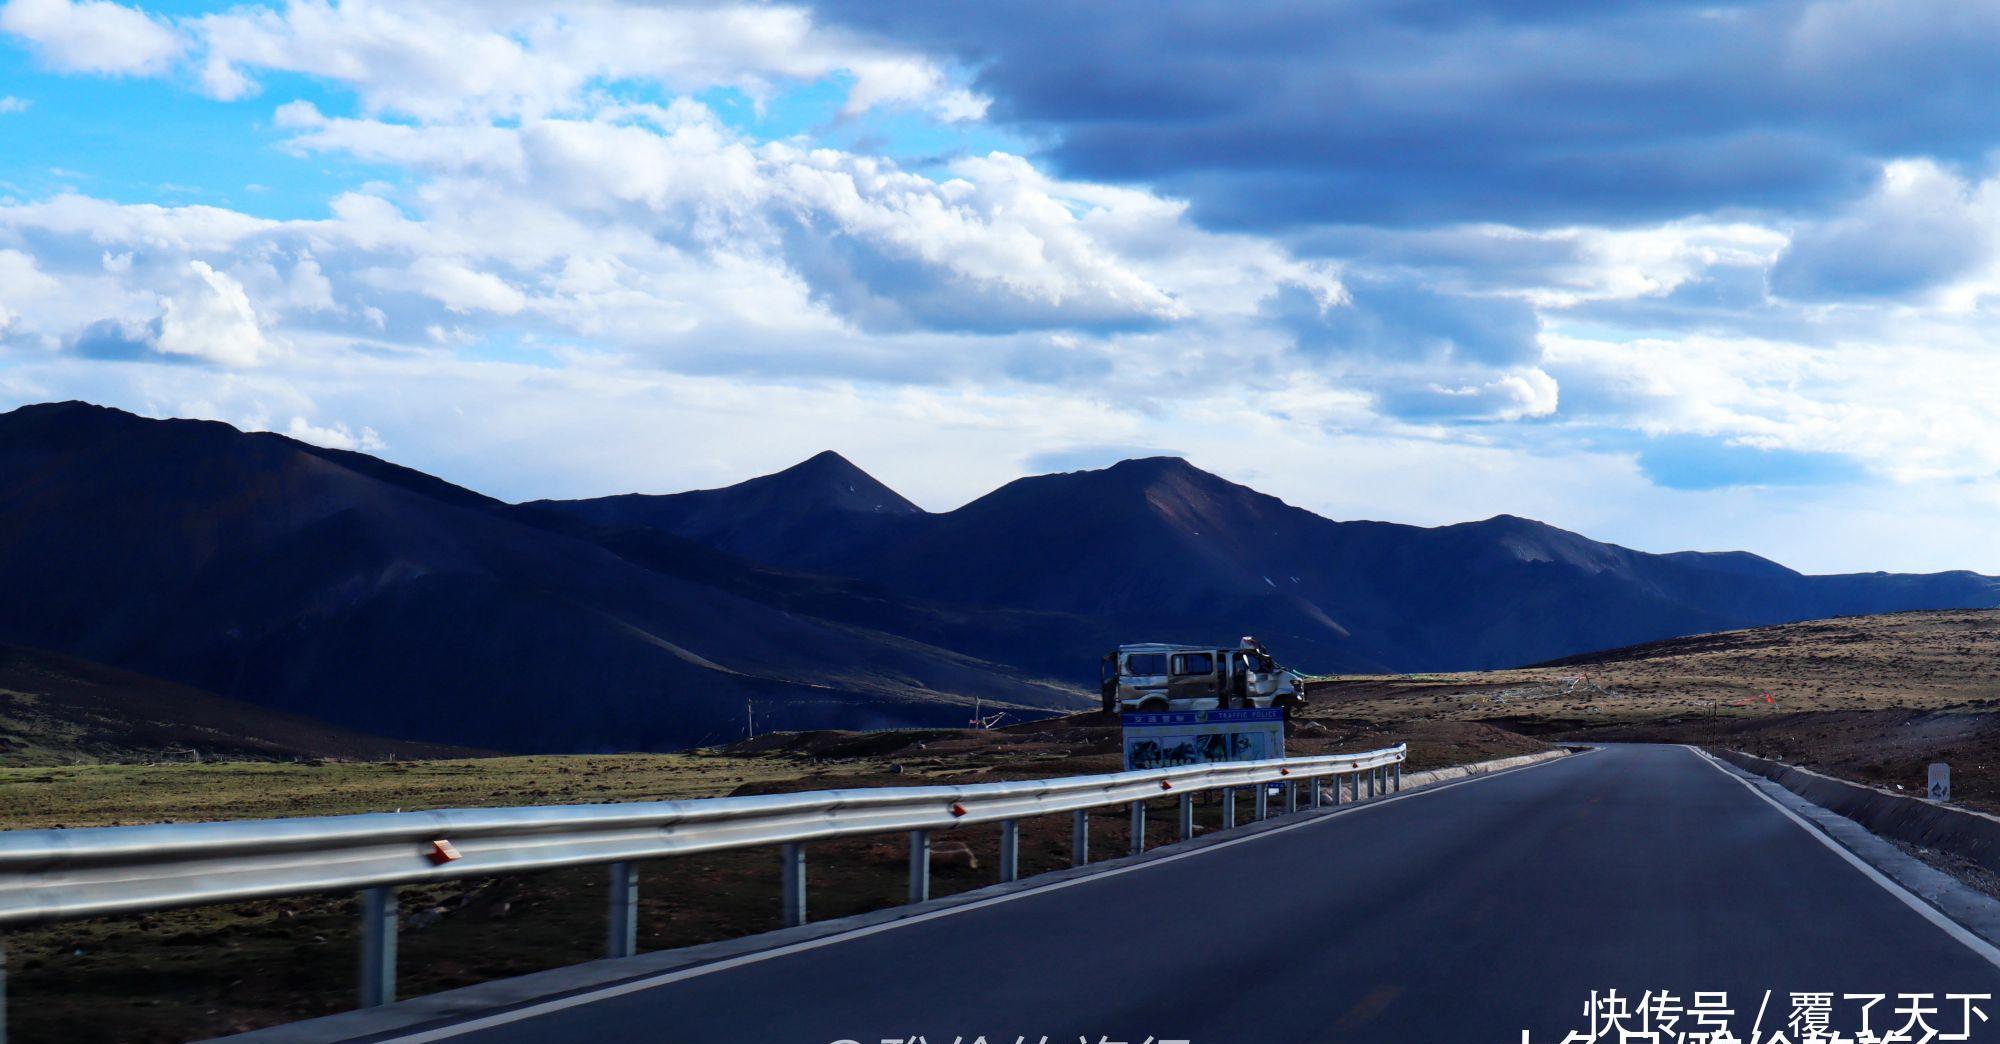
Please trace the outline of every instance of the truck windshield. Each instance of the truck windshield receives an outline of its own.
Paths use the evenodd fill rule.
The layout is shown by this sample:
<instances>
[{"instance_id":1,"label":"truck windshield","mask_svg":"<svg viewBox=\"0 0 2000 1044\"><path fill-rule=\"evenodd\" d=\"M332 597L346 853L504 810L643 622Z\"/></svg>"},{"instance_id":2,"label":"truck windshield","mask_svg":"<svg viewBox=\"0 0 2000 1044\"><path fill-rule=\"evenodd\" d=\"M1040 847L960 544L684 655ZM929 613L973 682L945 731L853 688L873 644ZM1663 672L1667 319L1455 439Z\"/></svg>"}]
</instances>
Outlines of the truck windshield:
<instances>
[{"instance_id":1,"label":"truck windshield","mask_svg":"<svg viewBox=\"0 0 2000 1044\"><path fill-rule=\"evenodd\" d=\"M1126 661L1126 674L1134 676L1151 676L1167 674L1167 658L1165 654L1131 654Z\"/></svg>"}]
</instances>

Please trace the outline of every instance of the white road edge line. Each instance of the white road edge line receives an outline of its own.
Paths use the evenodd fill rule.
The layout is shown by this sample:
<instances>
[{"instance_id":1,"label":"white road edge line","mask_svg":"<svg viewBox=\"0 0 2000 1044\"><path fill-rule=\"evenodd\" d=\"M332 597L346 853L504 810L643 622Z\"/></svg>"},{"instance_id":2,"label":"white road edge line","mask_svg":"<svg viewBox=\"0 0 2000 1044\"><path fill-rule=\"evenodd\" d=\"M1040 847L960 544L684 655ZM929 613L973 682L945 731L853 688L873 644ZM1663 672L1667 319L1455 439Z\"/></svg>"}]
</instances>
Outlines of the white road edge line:
<instances>
[{"instance_id":1,"label":"white road edge line","mask_svg":"<svg viewBox=\"0 0 2000 1044\"><path fill-rule=\"evenodd\" d=\"M1728 778L1742 785L1752 794L1769 804L1784 816L1888 892L1996 968L2000 968L2000 950L1955 921L1881 872L1827 834L1758 788L1750 781L1724 768L1717 758L1692 745L1681 745Z\"/></svg>"},{"instance_id":2,"label":"white road edge line","mask_svg":"<svg viewBox=\"0 0 2000 1044\"><path fill-rule=\"evenodd\" d=\"M1587 756L1591 750L1564 757L1476 775L1375 799L1340 810L1192 850L976 901L713 962L666 972L432 1029L380 1038L383 1044L415 1044L443 1040L677 982L967 912L1162 865L1338 819L1343 816L1501 776Z\"/></svg>"}]
</instances>

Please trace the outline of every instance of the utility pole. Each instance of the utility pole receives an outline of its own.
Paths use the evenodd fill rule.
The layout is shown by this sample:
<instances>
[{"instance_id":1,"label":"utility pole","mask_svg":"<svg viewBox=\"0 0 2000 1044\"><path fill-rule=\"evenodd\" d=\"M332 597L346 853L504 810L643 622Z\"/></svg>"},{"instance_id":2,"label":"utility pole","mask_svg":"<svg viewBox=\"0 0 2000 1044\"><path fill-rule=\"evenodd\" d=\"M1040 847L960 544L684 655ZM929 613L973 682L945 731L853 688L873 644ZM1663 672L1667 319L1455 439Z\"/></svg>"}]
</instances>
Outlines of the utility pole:
<instances>
[{"instance_id":1,"label":"utility pole","mask_svg":"<svg viewBox=\"0 0 2000 1044\"><path fill-rule=\"evenodd\" d=\"M754 701L750 699L746 699L746 739L754 739Z\"/></svg>"}]
</instances>

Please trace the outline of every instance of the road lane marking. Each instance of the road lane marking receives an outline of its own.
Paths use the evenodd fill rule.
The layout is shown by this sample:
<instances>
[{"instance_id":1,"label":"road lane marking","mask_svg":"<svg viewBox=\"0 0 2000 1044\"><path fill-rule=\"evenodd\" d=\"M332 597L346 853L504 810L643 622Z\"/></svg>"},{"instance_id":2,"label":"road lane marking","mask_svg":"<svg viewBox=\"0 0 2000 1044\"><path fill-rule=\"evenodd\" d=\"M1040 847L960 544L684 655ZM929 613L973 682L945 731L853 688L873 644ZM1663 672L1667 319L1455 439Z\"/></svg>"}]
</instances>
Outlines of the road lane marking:
<instances>
[{"instance_id":1,"label":"road lane marking","mask_svg":"<svg viewBox=\"0 0 2000 1044\"><path fill-rule=\"evenodd\" d=\"M1992 965L2000 969L2000 949L1987 942L1887 876L1824 832L1761 790L1748 779L1724 768L1718 759L1694 746L1683 744L1682 746L1728 778L1742 785L1751 793L1768 804L1884 889Z\"/></svg>"},{"instance_id":2,"label":"road lane marking","mask_svg":"<svg viewBox=\"0 0 2000 1044\"><path fill-rule=\"evenodd\" d=\"M1193 857L1334 820L1347 815L1547 765L1566 763L1594 752L1586 751L1565 757L1480 774L1399 793L1393 793L1293 823L1186 851L988 898L712 962L651 975L444 1026L378 1038L385 1044L416 1044L447 1039L760 962L807 951L953 915L1047 893Z\"/></svg>"}]
</instances>

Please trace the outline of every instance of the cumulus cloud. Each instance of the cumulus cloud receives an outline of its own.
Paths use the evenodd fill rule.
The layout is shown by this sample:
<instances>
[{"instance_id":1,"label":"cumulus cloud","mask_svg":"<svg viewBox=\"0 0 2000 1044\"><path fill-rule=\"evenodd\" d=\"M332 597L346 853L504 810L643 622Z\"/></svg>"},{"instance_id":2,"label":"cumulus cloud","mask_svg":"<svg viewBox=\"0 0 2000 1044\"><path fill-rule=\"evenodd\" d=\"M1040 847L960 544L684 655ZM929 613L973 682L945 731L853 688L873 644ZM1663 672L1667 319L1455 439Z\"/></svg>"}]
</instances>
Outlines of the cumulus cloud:
<instances>
[{"instance_id":1,"label":"cumulus cloud","mask_svg":"<svg viewBox=\"0 0 2000 1044\"><path fill-rule=\"evenodd\" d=\"M186 42L173 28L138 9L106 0L10 0L0 10L0 30L28 42L47 64L62 70L103 74L150 74L164 71L185 52Z\"/></svg>"},{"instance_id":2,"label":"cumulus cloud","mask_svg":"<svg viewBox=\"0 0 2000 1044\"><path fill-rule=\"evenodd\" d=\"M1556 380L1541 369L1528 368L1466 383L1445 383L1428 379L1389 384L1379 393L1385 407L1399 417L1418 420L1516 421L1555 414L1560 394Z\"/></svg>"},{"instance_id":3,"label":"cumulus cloud","mask_svg":"<svg viewBox=\"0 0 2000 1044\"><path fill-rule=\"evenodd\" d=\"M0 96L0 114L18 113L26 111L32 104L30 100L14 96Z\"/></svg>"},{"instance_id":4,"label":"cumulus cloud","mask_svg":"<svg viewBox=\"0 0 2000 1044\"><path fill-rule=\"evenodd\" d=\"M993 117L1048 129L1059 168L1070 177L1145 183L1191 199L1205 222L1276 230L1322 223L1416 226L1493 220L1520 226L1655 223L1734 206L1787 210L1818 206L1850 196L1882 155L1930 154L1975 160L1991 146L1987 112L2000 79L2000 22L1990 5L1857 0L1708 4L1521 4L1482 0L1453 4L1302 5L1268 0L1218 6L1193 0L1076 5L1055 16L1028 0L920 8L829 0L822 17L916 41L978 65L976 88L994 98Z\"/></svg>"},{"instance_id":5,"label":"cumulus cloud","mask_svg":"<svg viewBox=\"0 0 2000 1044\"><path fill-rule=\"evenodd\" d=\"M1782 293L1805 298L1868 298L1901 297L1951 282L1993 262L2000 243L2000 184L1991 181L1977 185L1929 160L1907 160L1887 164L1874 191L1867 198L1827 219L1807 224L1797 232L1772 272L1773 286Z\"/></svg>"},{"instance_id":6,"label":"cumulus cloud","mask_svg":"<svg viewBox=\"0 0 2000 1044\"><path fill-rule=\"evenodd\" d=\"M12 0L0 12L0 29L27 40L56 68L99 73L159 74L185 58L201 91L216 99L235 100L258 94L267 73L298 74L339 82L354 90L368 110L435 122L573 112L599 84L612 81L646 82L676 93L726 86L762 99L788 83L814 81L840 72L852 80L842 111L851 116L884 106L914 109L946 121L976 120L986 112L988 99L954 82L943 67L921 53L849 30L821 25L804 7L755 4L654 5L595 0L552 10L534 5L479 3L472 0L289 0L281 5L249 4L169 22L112 0Z\"/></svg>"},{"instance_id":7,"label":"cumulus cloud","mask_svg":"<svg viewBox=\"0 0 2000 1044\"><path fill-rule=\"evenodd\" d=\"M1505 366L1530 363L1539 357L1539 318L1525 301L1504 297L1477 297L1444 293L1410 278L1367 275L1345 278L1345 300L1324 300L1289 287L1274 300L1276 313L1294 332L1301 349L1311 354L1364 354L1411 362Z\"/></svg>"},{"instance_id":8,"label":"cumulus cloud","mask_svg":"<svg viewBox=\"0 0 2000 1044\"><path fill-rule=\"evenodd\" d=\"M270 347L260 327L243 286L199 259L188 262L189 279L180 293L162 298L154 345L157 351L170 356L185 356L227 366L257 366Z\"/></svg>"},{"instance_id":9,"label":"cumulus cloud","mask_svg":"<svg viewBox=\"0 0 2000 1044\"><path fill-rule=\"evenodd\" d=\"M200 260L188 260L156 274L161 292L124 294L129 308L135 300L150 296L154 315L149 319L115 316L90 321L65 337L72 351L86 357L111 360L151 359L201 363L230 368L252 368L266 361L275 348L262 329L244 287L231 276Z\"/></svg>"},{"instance_id":10,"label":"cumulus cloud","mask_svg":"<svg viewBox=\"0 0 2000 1044\"><path fill-rule=\"evenodd\" d=\"M302 416L294 415L283 433L289 437L328 448L373 453L387 448L386 444L372 427L363 426L357 434L343 423L335 422L328 425L314 425Z\"/></svg>"}]
</instances>

